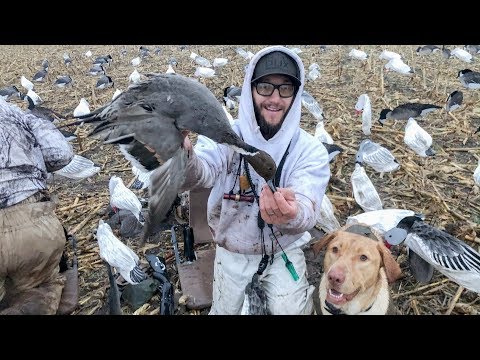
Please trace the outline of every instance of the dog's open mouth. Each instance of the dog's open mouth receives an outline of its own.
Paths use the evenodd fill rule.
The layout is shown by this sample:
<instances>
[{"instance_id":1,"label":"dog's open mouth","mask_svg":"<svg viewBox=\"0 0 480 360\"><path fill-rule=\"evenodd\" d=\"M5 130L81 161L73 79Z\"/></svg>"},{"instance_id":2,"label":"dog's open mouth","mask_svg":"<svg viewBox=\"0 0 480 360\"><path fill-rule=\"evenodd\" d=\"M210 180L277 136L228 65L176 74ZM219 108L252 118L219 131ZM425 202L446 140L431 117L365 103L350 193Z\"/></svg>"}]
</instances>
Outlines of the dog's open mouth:
<instances>
[{"instance_id":1,"label":"dog's open mouth","mask_svg":"<svg viewBox=\"0 0 480 360\"><path fill-rule=\"evenodd\" d=\"M357 290L349 294L345 294L338 291L332 288L328 289L327 296L326 300L331 303L337 305L342 305L350 301L358 294L359 290Z\"/></svg>"}]
</instances>

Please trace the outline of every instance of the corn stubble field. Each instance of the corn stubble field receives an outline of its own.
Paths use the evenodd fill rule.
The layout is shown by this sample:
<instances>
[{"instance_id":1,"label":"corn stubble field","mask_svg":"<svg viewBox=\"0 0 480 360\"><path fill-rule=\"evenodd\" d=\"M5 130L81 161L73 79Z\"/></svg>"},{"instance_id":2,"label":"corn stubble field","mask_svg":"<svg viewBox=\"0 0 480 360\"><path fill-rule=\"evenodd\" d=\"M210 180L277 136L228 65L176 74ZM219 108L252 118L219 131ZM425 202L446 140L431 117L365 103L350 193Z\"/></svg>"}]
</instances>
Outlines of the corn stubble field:
<instances>
[{"instance_id":1,"label":"corn stubble field","mask_svg":"<svg viewBox=\"0 0 480 360\"><path fill-rule=\"evenodd\" d=\"M350 177L354 168L355 154L361 141L365 138L361 128L361 118L355 115L354 106L360 94L367 93L371 99L373 126L370 138L390 149L402 166L398 171L381 176L367 166L366 171L381 197L384 208L404 208L425 214L427 222L445 230L478 250L480 242L480 190L473 182L473 172L480 156L480 135L472 133L480 126L479 91L464 89L457 77L458 71L467 68L480 71L478 63L467 64L456 58L445 59L439 54L418 57L415 52L419 45L327 46L326 51L320 51L319 45L301 46L290 45L303 51L299 54L306 68L313 63L319 64L321 76L313 81L308 81L304 88L323 106L326 130L344 151L331 165L331 178L327 192L335 207L335 215L343 226L348 216L363 212L353 199ZM129 62L139 55L139 45L91 46L70 45L38 46L1 46L0 59L0 87L15 85L22 91L19 78L23 75L29 80L39 69L44 58L50 61L48 79L43 83L35 83L35 91L44 101L43 106L56 110L69 118L82 97L88 100L91 111L109 102L116 89L125 90L129 84L129 76L135 68ZM130 164L114 146L101 144L99 140L86 137L90 126L75 128L77 138L72 143L77 154L85 156L102 167L98 174L81 182L56 177L49 187L59 198L57 213L69 231L75 233L78 243L77 253L79 265L80 305L74 314L106 314L106 294L109 286L105 266L100 258L94 234L99 220L106 217L106 209L109 202L108 182L111 175L119 175L127 185L134 179ZM405 276L392 285L393 300L403 314L479 314L480 296L463 288L436 271L430 284L418 284L411 275L407 266L405 249L400 248L395 254ZM192 51L212 61L217 57L227 58L230 62L217 71L215 78L200 78L221 102L225 86L242 86L246 61L234 49L241 47L254 53L263 47L259 45L172 46L160 45L161 53L144 59L137 69L141 73L163 73L168 69L168 61L174 56L178 64L175 69L177 73L193 77L196 66L189 56ZM464 106L451 115L442 110L431 113L420 125L432 135L436 157L422 159L403 143L403 122L390 120L382 128L377 121L381 109L394 107L405 102L421 102L443 106L448 95L455 90L463 90ZM157 240L140 247L137 241L127 240L127 244L140 255L151 252L165 256L178 299L181 294L169 233L165 232ZM385 49L402 54L404 61L416 70L414 77L393 73L384 74L381 68L386 63L377 57ZM115 83L114 87L101 90L94 87L98 77L87 74L95 56L112 55L113 63L105 70ZM317 285L322 271L322 263L307 252L311 282ZM315 133L316 119L303 108L301 127L311 134ZM158 294L134 313L139 314L158 314ZM74 79L72 88L59 89L52 84L61 75L69 75ZM365 62L349 58L348 53L354 47L370 54ZM189 311L179 306L176 314L205 314L209 310ZM68 68L61 57L67 52L73 60ZM26 108L26 102L14 100L20 107ZM132 310L124 306L124 314L132 314ZM119 56L122 49L127 49L127 56ZM89 58L83 55L89 50L94 54ZM149 44L151 51L157 46ZM235 118L236 109L231 112Z\"/></svg>"}]
</instances>

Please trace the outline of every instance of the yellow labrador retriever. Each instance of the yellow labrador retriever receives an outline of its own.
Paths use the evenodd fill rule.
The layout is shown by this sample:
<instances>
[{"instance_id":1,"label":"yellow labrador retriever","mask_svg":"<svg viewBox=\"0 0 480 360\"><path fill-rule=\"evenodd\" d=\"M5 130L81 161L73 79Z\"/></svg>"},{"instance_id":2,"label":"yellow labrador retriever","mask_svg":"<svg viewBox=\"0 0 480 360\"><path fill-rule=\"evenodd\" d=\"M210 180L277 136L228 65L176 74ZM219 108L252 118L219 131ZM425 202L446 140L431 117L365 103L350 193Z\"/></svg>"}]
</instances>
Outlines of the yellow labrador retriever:
<instances>
[{"instance_id":1,"label":"yellow labrador retriever","mask_svg":"<svg viewBox=\"0 0 480 360\"><path fill-rule=\"evenodd\" d=\"M317 314L375 315L396 314L396 310L391 301L389 285L401 276L401 269L385 245L373 234L368 226L360 224L346 226L324 237L312 245L315 258L323 247L327 247L324 259L324 272L314 297L315 309Z\"/></svg>"}]
</instances>

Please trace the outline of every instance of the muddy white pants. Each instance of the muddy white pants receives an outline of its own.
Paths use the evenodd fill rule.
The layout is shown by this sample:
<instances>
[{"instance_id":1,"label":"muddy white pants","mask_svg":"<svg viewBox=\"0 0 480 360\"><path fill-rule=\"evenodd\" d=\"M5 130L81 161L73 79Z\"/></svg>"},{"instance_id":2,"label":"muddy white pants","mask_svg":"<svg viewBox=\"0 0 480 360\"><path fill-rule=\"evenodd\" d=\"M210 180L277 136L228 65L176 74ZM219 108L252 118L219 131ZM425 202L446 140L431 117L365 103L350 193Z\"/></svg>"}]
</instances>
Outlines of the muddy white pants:
<instances>
[{"instance_id":1,"label":"muddy white pants","mask_svg":"<svg viewBox=\"0 0 480 360\"><path fill-rule=\"evenodd\" d=\"M294 266L299 278L296 282L285 265L285 262L281 256L281 251L275 254L273 265L269 263L266 269L259 278L267 294L268 308L273 315L293 315L312 314L313 308L312 294L315 286L309 284L307 280L306 263L304 253L300 246L311 240L308 231L303 237L284 249L289 259ZM247 284L251 281L253 274L257 271L262 255L245 255L231 252L217 245L214 267L213 298L210 315L240 315L245 296L244 292Z\"/></svg>"}]
</instances>

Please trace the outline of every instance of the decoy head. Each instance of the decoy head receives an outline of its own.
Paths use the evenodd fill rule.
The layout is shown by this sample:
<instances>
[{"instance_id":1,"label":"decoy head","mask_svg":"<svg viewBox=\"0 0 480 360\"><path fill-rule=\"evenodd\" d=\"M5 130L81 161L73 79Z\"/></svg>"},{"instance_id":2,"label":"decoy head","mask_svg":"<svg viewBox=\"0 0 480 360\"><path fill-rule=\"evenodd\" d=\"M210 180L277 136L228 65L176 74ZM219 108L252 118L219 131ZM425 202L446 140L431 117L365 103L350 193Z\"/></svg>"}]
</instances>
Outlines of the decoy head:
<instances>
[{"instance_id":1,"label":"decoy head","mask_svg":"<svg viewBox=\"0 0 480 360\"><path fill-rule=\"evenodd\" d=\"M262 150L258 150L257 154L251 155L244 155L246 160L255 170L261 177L265 179L265 180L272 190L272 191L276 191L273 181L275 176L276 170L276 166L275 162L271 156L266 152Z\"/></svg>"}]
</instances>

